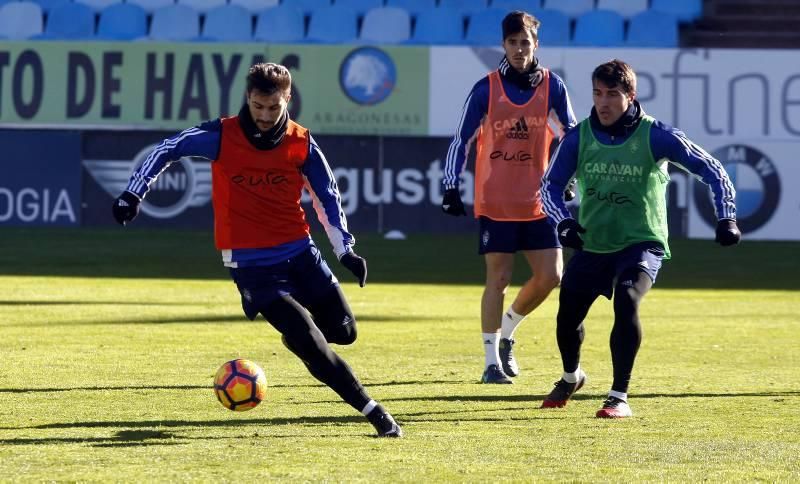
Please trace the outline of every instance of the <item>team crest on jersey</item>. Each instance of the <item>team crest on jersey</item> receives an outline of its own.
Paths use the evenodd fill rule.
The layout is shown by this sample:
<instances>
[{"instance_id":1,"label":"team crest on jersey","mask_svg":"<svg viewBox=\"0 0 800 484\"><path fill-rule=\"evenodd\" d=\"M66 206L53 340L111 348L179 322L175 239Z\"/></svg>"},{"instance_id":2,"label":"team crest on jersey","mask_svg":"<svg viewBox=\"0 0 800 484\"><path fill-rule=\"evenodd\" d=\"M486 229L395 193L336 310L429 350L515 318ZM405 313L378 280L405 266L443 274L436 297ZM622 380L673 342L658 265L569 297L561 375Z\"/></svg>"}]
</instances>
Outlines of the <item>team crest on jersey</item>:
<instances>
[{"instance_id":1,"label":"team crest on jersey","mask_svg":"<svg viewBox=\"0 0 800 484\"><path fill-rule=\"evenodd\" d=\"M182 158L169 166L150 187L150 190L141 205L142 212L154 218L163 219L172 218L180 214L190 207L199 207L208 203L211 198L211 167L209 162L194 161L189 158ZM132 160L83 160L83 165L91 176L113 199L126 189L131 173L153 152L157 144L144 147Z\"/></svg>"}]
</instances>

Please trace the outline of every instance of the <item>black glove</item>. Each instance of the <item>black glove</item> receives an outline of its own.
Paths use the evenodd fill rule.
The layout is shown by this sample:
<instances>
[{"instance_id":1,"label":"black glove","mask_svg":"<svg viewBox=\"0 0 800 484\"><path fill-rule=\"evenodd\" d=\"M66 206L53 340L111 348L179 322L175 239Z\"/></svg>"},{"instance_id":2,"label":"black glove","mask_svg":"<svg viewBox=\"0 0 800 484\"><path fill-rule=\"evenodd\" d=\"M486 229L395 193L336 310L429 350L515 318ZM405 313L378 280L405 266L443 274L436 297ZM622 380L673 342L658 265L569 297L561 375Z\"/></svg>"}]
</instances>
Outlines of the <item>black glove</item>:
<instances>
[{"instance_id":1,"label":"black glove","mask_svg":"<svg viewBox=\"0 0 800 484\"><path fill-rule=\"evenodd\" d=\"M564 191L564 199L567 203L568 202L574 199L576 195L575 191L574 190L576 181L575 179L571 179Z\"/></svg>"},{"instance_id":2,"label":"black glove","mask_svg":"<svg viewBox=\"0 0 800 484\"><path fill-rule=\"evenodd\" d=\"M443 196L442 209L447 214L455 216L466 216L465 208L460 196L460 191L456 188L452 188L450 189L446 189Z\"/></svg>"},{"instance_id":3,"label":"black glove","mask_svg":"<svg viewBox=\"0 0 800 484\"><path fill-rule=\"evenodd\" d=\"M341 256L340 261L345 268L355 275L359 282L360 287L364 287L367 277L367 261L350 250Z\"/></svg>"},{"instance_id":4,"label":"black glove","mask_svg":"<svg viewBox=\"0 0 800 484\"><path fill-rule=\"evenodd\" d=\"M717 224L715 242L719 243L722 246L729 246L739 244L741 237L741 233L737 225L735 220L729 219L720 219Z\"/></svg>"},{"instance_id":5,"label":"black glove","mask_svg":"<svg viewBox=\"0 0 800 484\"><path fill-rule=\"evenodd\" d=\"M128 222L132 221L138 214L141 201L136 195L129 191L125 191L115 200L112 206L112 210L113 216L118 223L124 226Z\"/></svg>"},{"instance_id":6,"label":"black glove","mask_svg":"<svg viewBox=\"0 0 800 484\"><path fill-rule=\"evenodd\" d=\"M581 233L585 233L586 231L574 218L566 218L560 222L557 226L558 239L562 246L572 248L578 250L582 250L584 242L579 235Z\"/></svg>"}]
</instances>

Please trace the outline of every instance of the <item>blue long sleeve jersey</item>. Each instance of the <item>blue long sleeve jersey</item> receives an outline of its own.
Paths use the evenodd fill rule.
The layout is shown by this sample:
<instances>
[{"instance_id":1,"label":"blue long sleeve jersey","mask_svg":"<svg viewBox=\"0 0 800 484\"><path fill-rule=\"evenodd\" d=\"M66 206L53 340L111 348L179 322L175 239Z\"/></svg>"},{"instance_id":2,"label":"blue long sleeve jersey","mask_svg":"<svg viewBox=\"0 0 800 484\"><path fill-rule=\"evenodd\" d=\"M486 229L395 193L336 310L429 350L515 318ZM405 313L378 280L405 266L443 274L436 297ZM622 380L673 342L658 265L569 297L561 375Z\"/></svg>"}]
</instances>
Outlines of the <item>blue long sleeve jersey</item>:
<instances>
[{"instance_id":1,"label":"blue long sleeve jersey","mask_svg":"<svg viewBox=\"0 0 800 484\"><path fill-rule=\"evenodd\" d=\"M221 145L222 125L221 120L215 119L186 130L161 142L146 159L134 172L126 189L142 199L156 179L171 163L183 157L198 157L207 159L212 162L218 157ZM327 160L314 139L310 137L308 156L301 169L305 180L305 187L311 195L314 208L320 221L323 225L337 257L349 251L356 240L347 230L347 222L341 206L341 199L337 184ZM271 265L285 260L298 254L314 244L310 237L267 248L237 249L222 251L224 265L230 267L240 267L262 265Z\"/></svg>"},{"instance_id":2,"label":"blue long sleeve jersey","mask_svg":"<svg viewBox=\"0 0 800 484\"><path fill-rule=\"evenodd\" d=\"M717 218L736 219L736 212L734 202L735 190L721 163L703 149L688 139L682 131L656 120L652 126L650 134L650 146L653 156L657 163L670 162L700 179L712 189ZM567 133L553 155L542 182L542 195L543 207L552 224L556 225L566 218L572 217L563 199L564 188L577 171L579 147L579 129L574 129ZM599 143L607 145L619 145L625 142L632 133L625 136L612 136L605 132L593 128L593 132Z\"/></svg>"},{"instance_id":3,"label":"blue long sleeve jersey","mask_svg":"<svg viewBox=\"0 0 800 484\"><path fill-rule=\"evenodd\" d=\"M458 188L460 176L464 169L470 150L478 135L482 121L488 112L490 89L489 77L487 76L477 82L473 87L465 102L463 110L454 138L451 143L444 163L442 184L445 189ZM549 123L554 132L556 138L561 138L565 131L575 126L577 122L571 104L564 82L558 75L550 71L549 81L548 112ZM501 76L502 83L506 94L514 104L523 104L529 101L536 89L522 90L516 85Z\"/></svg>"}]
</instances>

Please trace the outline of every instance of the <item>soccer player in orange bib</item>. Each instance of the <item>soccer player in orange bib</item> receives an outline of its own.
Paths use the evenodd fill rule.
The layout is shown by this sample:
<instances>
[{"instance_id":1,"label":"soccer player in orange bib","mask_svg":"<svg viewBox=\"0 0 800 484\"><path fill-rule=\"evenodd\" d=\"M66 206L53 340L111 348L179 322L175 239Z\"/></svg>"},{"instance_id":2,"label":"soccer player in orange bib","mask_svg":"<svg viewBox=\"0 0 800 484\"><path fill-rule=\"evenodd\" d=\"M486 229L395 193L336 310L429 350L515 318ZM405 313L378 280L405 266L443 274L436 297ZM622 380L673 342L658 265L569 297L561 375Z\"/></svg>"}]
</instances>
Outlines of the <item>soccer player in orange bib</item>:
<instances>
[{"instance_id":1,"label":"soccer player in orange bib","mask_svg":"<svg viewBox=\"0 0 800 484\"><path fill-rule=\"evenodd\" d=\"M481 303L481 321L485 360L482 383L509 384L520 371L513 352L515 330L524 318L540 305L560 281L562 270L561 248L554 229L548 222L541 203L540 182L548 163L551 144L576 123L565 85L558 75L541 66L534 54L538 47L539 20L526 12L513 11L502 22L502 44L505 54L498 68L477 82L468 96L460 122L444 163L442 210L452 216L466 215L459 188L459 180L472 144L476 141L475 195L474 212L480 227L479 252L486 260L486 283ZM510 307L503 313L504 297L511 280L515 252L522 252L534 275L523 285Z\"/></svg>"},{"instance_id":2,"label":"soccer player in orange bib","mask_svg":"<svg viewBox=\"0 0 800 484\"><path fill-rule=\"evenodd\" d=\"M283 344L303 362L313 376L330 387L345 401L366 416L381 437L401 437L402 430L385 409L370 398L346 362L331 349L330 343L349 345L356 340L356 322L338 282L314 243L300 203L302 188L307 187L315 201L315 207L340 263L354 274L363 288L367 275L367 262L353 251L354 237L348 232L338 187L325 157L308 130L290 119L287 108L291 95L291 74L285 66L262 62L251 67L247 76L246 101L238 115L209 121L164 140L134 172L125 191L115 200L112 209L117 222L124 225L136 217L141 202L160 173L174 161L190 156L205 158L212 161L212 197L215 221L215 243L240 293L244 313L252 321L260 314L281 333Z\"/></svg>"}]
</instances>

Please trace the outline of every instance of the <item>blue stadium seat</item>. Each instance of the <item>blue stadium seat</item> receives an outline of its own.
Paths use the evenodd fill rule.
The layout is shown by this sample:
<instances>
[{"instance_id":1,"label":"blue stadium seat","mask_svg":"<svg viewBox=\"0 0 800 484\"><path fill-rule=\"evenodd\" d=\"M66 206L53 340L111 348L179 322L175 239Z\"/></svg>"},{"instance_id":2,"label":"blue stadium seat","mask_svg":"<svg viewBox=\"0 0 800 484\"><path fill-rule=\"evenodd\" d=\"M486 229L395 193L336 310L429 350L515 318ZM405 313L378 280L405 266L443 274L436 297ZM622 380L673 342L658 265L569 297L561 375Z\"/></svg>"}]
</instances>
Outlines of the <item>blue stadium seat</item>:
<instances>
[{"instance_id":1,"label":"blue stadium seat","mask_svg":"<svg viewBox=\"0 0 800 484\"><path fill-rule=\"evenodd\" d=\"M405 42L409 40L411 35L411 19L409 13L404 9L396 7L381 7L368 10L363 19L362 26L359 39L363 42L379 44L397 44Z\"/></svg>"},{"instance_id":2,"label":"blue stadium seat","mask_svg":"<svg viewBox=\"0 0 800 484\"><path fill-rule=\"evenodd\" d=\"M80 3L67 3L53 8L47 17L46 27L44 33L40 38L45 39L76 40L83 39L90 39L94 37L95 21L95 11L90 7Z\"/></svg>"},{"instance_id":3,"label":"blue stadium seat","mask_svg":"<svg viewBox=\"0 0 800 484\"><path fill-rule=\"evenodd\" d=\"M69 3L71 3L71 0L30 0L39 5L44 13L47 14L55 7Z\"/></svg>"},{"instance_id":4,"label":"blue stadium seat","mask_svg":"<svg viewBox=\"0 0 800 484\"><path fill-rule=\"evenodd\" d=\"M341 8L348 8L356 12L357 15L361 16L365 15L367 11L374 8L378 8L383 6L383 0L334 0L333 6Z\"/></svg>"},{"instance_id":5,"label":"blue stadium seat","mask_svg":"<svg viewBox=\"0 0 800 484\"><path fill-rule=\"evenodd\" d=\"M311 16L308 33L306 39L310 42L328 43L332 44L349 43L355 42L358 36L357 17L356 11L346 8L332 6L314 11Z\"/></svg>"},{"instance_id":6,"label":"blue stadium seat","mask_svg":"<svg viewBox=\"0 0 800 484\"><path fill-rule=\"evenodd\" d=\"M475 13L470 16L465 36L465 43L470 45L481 46L496 46L501 45L503 41L502 34L502 20L509 13L504 10L490 8Z\"/></svg>"},{"instance_id":7,"label":"blue stadium seat","mask_svg":"<svg viewBox=\"0 0 800 484\"><path fill-rule=\"evenodd\" d=\"M152 17L149 35L150 39L160 41L187 41L196 40L199 36L200 17L197 11L185 5L170 5L155 10Z\"/></svg>"},{"instance_id":8,"label":"blue stadium seat","mask_svg":"<svg viewBox=\"0 0 800 484\"><path fill-rule=\"evenodd\" d=\"M124 0L128 3L134 4L139 6L143 8L148 14L153 14L157 9L169 6L174 4L176 0Z\"/></svg>"},{"instance_id":9,"label":"blue stadium seat","mask_svg":"<svg viewBox=\"0 0 800 484\"><path fill-rule=\"evenodd\" d=\"M274 7L279 5L279 0L230 0L230 5L236 5L241 6L247 10L252 14L257 14L266 9Z\"/></svg>"},{"instance_id":10,"label":"blue stadium seat","mask_svg":"<svg viewBox=\"0 0 800 484\"><path fill-rule=\"evenodd\" d=\"M26 1L8 3L0 7L0 38L15 40L19 40L28 39L41 34L43 30L43 19L42 8L37 3Z\"/></svg>"},{"instance_id":11,"label":"blue stadium seat","mask_svg":"<svg viewBox=\"0 0 800 484\"><path fill-rule=\"evenodd\" d=\"M677 18L671 15L658 12L652 10L648 10L634 16L630 19L626 45L633 47L658 47L669 48L678 47L679 42L678 27L678 22Z\"/></svg>"},{"instance_id":12,"label":"blue stadium seat","mask_svg":"<svg viewBox=\"0 0 800 484\"><path fill-rule=\"evenodd\" d=\"M423 11L436 8L436 0L387 0L386 6L391 7L397 7L405 9L413 16L417 16Z\"/></svg>"},{"instance_id":13,"label":"blue stadium seat","mask_svg":"<svg viewBox=\"0 0 800 484\"><path fill-rule=\"evenodd\" d=\"M201 38L215 41L228 42L247 42L252 41L253 37L252 32L252 16L245 8L237 5L222 5L210 10L206 13L201 34Z\"/></svg>"},{"instance_id":14,"label":"blue stadium seat","mask_svg":"<svg viewBox=\"0 0 800 484\"><path fill-rule=\"evenodd\" d=\"M556 10L545 9L538 12L536 16L541 22L538 34L540 44L547 46L566 46L570 44L571 40L571 29L570 18L565 14Z\"/></svg>"},{"instance_id":15,"label":"blue stadium seat","mask_svg":"<svg viewBox=\"0 0 800 484\"><path fill-rule=\"evenodd\" d=\"M94 12L98 13L108 6L115 4L122 3L123 0L75 0L76 3L81 3L86 5L90 7Z\"/></svg>"},{"instance_id":16,"label":"blue stadium seat","mask_svg":"<svg viewBox=\"0 0 800 484\"><path fill-rule=\"evenodd\" d=\"M177 3L188 6L192 8L198 12L204 14L213 9L217 7L222 6L227 4L227 0L177 0Z\"/></svg>"},{"instance_id":17,"label":"blue stadium seat","mask_svg":"<svg viewBox=\"0 0 800 484\"><path fill-rule=\"evenodd\" d=\"M614 11L626 18L629 18L648 9L649 0L598 0L597 7L598 10L609 10Z\"/></svg>"},{"instance_id":18,"label":"blue stadium seat","mask_svg":"<svg viewBox=\"0 0 800 484\"><path fill-rule=\"evenodd\" d=\"M99 39L110 40L132 40L147 37L147 15L144 9L138 5L127 3L118 3L107 7L101 11L96 36Z\"/></svg>"},{"instance_id":19,"label":"blue stadium seat","mask_svg":"<svg viewBox=\"0 0 800 484\"><path fill-rule=\"evenodd\" d=\"M594 9L594 0L544 0L542 8L558 10L571 17L576 17Z\"/></svg>"},{"instance_id":20,"label":"blue stadium seat","mask_svg":"<svg viewBox=\"0 0 800 484\"><path fill-rule=\"evenodd\" d=\"M4 5L13 1L14 2L19 1L17 0L0 0L0 7L2 7Z\"/></svg>"},{"instance_id":21,"label":"blue stadium seat","mask_svg":"<svg viewBox=\"0 0 800 484\"><path fill-rule=\"evenodd\" d=\"M537 12L541 10L541 0L492 0L491 4L491 8L495 8L504 10L508 13L512 11L519 10L529 13L535 16Z\"/></svg>"},{"instance_id":22,"label":"blue stadium seat","mask_svg":"<svg viewBox=\"0 0 800 484\"><path fill-rule=\"evenodd\" d=\"M318 9L332 6L331 5L331 0L284 0L280 6L293 7L302 11L304 15L310 15Z\"/></svg>"},{"instance_id":23,"label":"blue stadium seat","mask_svg":"<svg viewBox=\"0 0 800 484\"><path fill-rule=\"evenodd\" d=\"M690 22L702 16L702 0L652 0L651 9L658 12L671 14L677 17L679 21L686 22Z\"/></svg>"},{"instance_id":24,"label":"blue stadium seat","mask_svg":"<svg viewBox=\"0 0 800 484\"><path fill-rule=\"evenodd\" d=\"M411 42L417 44L450 45L457 45L463 43L463 33L464 27L463 20L459 12L455 9L444 7L424 10L419 13L416 19L416 23L414 32Z\"/></svg>"},{"instance_id":25,"label":"blue stadium seat","mask_svg":"<svg viewBox=\"0 0 800 484\"><path fill-rule=\"evenodd\" d=\"M261 41L279 43L289 43L302 42L305 37L305 21L303 11L293 7L284 5L267 9L258 14L254 36L254 40Z\"/></svg>"},{"instance_id":26,"label":"blue stadium seat","mask_svg":"<svg viewBox=\"0 0 800 484\"><path fill-rule=\"evenodd\" d=\"M624 44L624 18L619 14L615 12L606 10L596 10L582 14L576 19L575 30L573 41L573 45L580 46L592 46L603 47L620 46Z\"/></svg>"},{"instance_id":27,"label":"blue stadium seat","mask_svg":"<svg viewBox=\"0 0 800 484\"><path fill-rule=\"evenodd\" d=\"M488 0L440 0L439 7L442 8L451 8L459 12L463 17L467 17L477 12L482 11L488 8Z\"/></svg>"}]
</instances>

